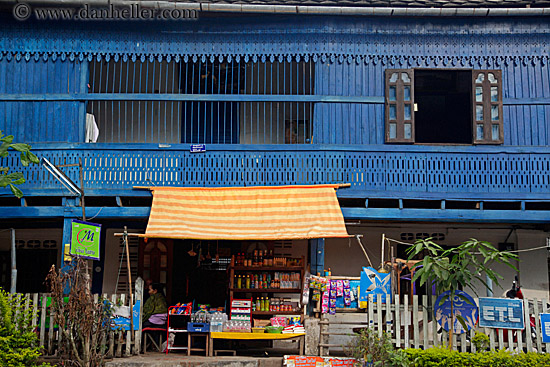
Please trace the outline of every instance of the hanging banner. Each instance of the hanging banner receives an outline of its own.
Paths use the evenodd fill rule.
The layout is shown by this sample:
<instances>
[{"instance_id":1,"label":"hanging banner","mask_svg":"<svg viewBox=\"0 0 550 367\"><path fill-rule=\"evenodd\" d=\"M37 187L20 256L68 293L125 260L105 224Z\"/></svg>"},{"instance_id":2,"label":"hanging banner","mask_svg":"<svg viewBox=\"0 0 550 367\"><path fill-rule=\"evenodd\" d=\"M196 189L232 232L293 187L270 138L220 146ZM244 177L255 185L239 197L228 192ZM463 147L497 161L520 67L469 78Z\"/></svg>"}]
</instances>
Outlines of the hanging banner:
<instances>
[{"instance_id":1,"label":"hanging banner","mask_svg":"<svg viewBox=\"0 0 550 367\"><path fill-rule=\"evenodd\" d=\"M122 330L129 331L131 326L130 317L129 306L120 306L118 307L114 307L113 318L111 321L111 329L116 330ZM141 301L137 300L133 308L132 313L134 331L139 329L140 315L140 305Z\"/></svg>"},{"instance_id":2,"label":"hanging banner","mask_svg":"<svg viewBox=\"0 0 550 367\"><path fill-rule=\"evenodd\" d=\"M462 291L458 290L455 293L452 307L454 316L454 334L461 334L475 327L478 319L478 308L473 298L468 294ZM449 331L452 318L451 317L451 300L449 296L450 291L446 291L437 298L434 311L437 322L442 326L445 331ZM462 324L456 316L461 316L467 327L466 331ZM444 299L443 303L440 302Z\"/></svg>"},{"instance_id":3,"label":"hanging banner","mask_svg":"<svg viewBox=\"0 0 550 367\"><path fill-rule=\"evenodd\" d=\"M77 220L72 220L72 228L71 239L70 254L76 256L89 259L100 260L100 235L101 225Z\"/></svg>"},{"instance_id":4,"label":"hanging banner","mask_svg":"<svg viewBox=\"0 0 550 367\"><path fill-rule=\"evenodd\" d=\"M391 273L380 273L371 267L363 267L363 272L362 270L360 279L359 308L366 308L369 300L369 295L373 294L373 301L377 302L379 295L382 303L391 302Z\"/></svg>"},{"instance_id":5,"label":"hanging banner","mask_svg":"<svg viewBox=\"0 0 550 367\"><path fill-rule=\"evenodd\" d=\"M544 343L550 343L550 314L540 314L542 341Z\"/></svg>"},{"instance_id":6,"label":"hanging banner","mask_svg":"<svg viewBox=\"0 0 550 367\"><path fill-rule=\"evenodd\" d=\"M521 330L525 328L524 323L523 300L519 299L495 298L479 298L479 303L480 315L479 326L483 327L509 329L519 329Z\"/></svg>"},{"instance_id":7,"label":"hanging banner","mask_svg":"<svg viewBox=\"0 0 550 367\"><path fill-rule=\"evenodd\" d=\"M284 355L283 365L286 367L353 367L357 362L357 360L350 358L325 357L309 356L290 356Z\"/></svg>"}]
</instances>

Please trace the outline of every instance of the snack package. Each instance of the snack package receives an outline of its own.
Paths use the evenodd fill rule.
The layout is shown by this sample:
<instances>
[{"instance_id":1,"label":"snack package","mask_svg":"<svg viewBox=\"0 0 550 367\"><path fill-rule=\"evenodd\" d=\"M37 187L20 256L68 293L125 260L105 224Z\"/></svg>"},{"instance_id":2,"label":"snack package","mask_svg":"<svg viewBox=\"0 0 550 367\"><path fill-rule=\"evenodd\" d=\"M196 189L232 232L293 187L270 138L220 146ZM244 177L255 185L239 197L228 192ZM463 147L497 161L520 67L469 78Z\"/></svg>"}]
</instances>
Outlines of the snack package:
<instances>
[{"instance_id":1,"label":"snack package","mask_svg":"<svg viewBox=\"0 0 550 367\"><path fill-rule=\"evenodd\" d=\"M330 294L330 298L334 298L334 300L337 296L337 292L336 289L332 289L331 287Z\"/></svg>"},{"instance_id":2,"label":"snack package","mask_svg":"<svg viewBox=\"0 0 550 367\"><path fill-rule=\"evenodd\" d=\"M344 305L346 306L350 306L351 304L351 298L349 296L345 296L344 299Z\"/></svg>"},{"instance_id":3,"label":"snack package","mask_svg":"<svg viewBox=\"0 0 550 367\"><path fill-rule=\"evenodd\" d=\"M336 307L330 307L329 310L329 314L331 315L335 315L336 313Z\"/></svg>"},{"instance_id":4,"label":"snack package","mask_svg":"<svg viewBox=\"0 0 550 367\"><path fill-rule=\"evenodd\" d=\"M320 278L320 289L321 291L325 291L329 289L330 287L330 285L327 279L325 278Z\"/></svg>"},{"instance_id":5,"label":"snack package","mask_svg":"<svg viewBox=\"0 0 550 367\"><path fill-rule=\"evenodd\" d=\"M344 305L346 306L350 306L351 304L351 290L348 288L344 288Z\"/></svg>"},{"instance_id":6,"label":"snack package","mask_svg":"<svg viewBox=\"0 0 550 367\"><path fill-rule=\"evenodd\" d=\"M338 280L337 282L336 280L336 286L337 296L339 297L343 296L343 284L342 280Z\"/></svg>"},{"instance_id":7,"label":"snack package","mask_svg":"<svg viewBox=\"0 0 550 367\"><path fill-rule=\"evenodd\" d=\"M315 301L319 301L320 299L320 297L321 293L319 289L313 289L312 300Z\"/></svg>"},{"instance_id":8,"label":"snack package","mask_svg":"<svg viewBox=\"0 0 550 367\"><path fill-rule=\"evenodd\" d=\"M329 312L329 308L328 305L322 305L321 307L321 311L324 315L325 314Z\"/></svg>"},{"instance_id":9,"label":"snack package","mask_svg":"<svg viewBox=\"0 0 550 367\"><path fill-rule=\"evenodd\" d=\"M301 317L299 316L289 317L289 325L300 325L301 323Z\"/></svg>"}]
</instances>

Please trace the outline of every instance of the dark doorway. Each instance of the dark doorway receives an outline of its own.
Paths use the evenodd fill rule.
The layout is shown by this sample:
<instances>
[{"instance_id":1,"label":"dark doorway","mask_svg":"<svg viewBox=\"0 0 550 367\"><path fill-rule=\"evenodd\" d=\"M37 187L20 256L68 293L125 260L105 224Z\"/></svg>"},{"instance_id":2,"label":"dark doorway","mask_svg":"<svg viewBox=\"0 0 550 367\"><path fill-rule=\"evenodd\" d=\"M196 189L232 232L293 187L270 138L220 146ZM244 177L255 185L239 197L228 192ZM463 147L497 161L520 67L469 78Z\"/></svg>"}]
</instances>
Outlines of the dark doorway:
<instances>
[{"instance_id":1,"label":"dark doorway","mask_svg":"<svg viewBox=\"0 0 550 367\"><path fill-rule=\"evenodd\" d=\"M57 249L22 249L16 251L17 271L17 293L41 293L49 291L45 285L45 279L52 265L58 264L58 253Z\"/></svg>"},{"instance_id":2,"label":"dark doorway","mask_svg":"<svg viewBox=\"0 0 550 367\"><path fill-rule=\"evenodd\" d=\"M471 71L445 70L420 70L416 69L414 73L415 81L414 85L415 101L418 109L415 113L415 137L416 143L468 144L472 144L472 99L471 95L472 75Z\"/></svg>"}]
</instances>

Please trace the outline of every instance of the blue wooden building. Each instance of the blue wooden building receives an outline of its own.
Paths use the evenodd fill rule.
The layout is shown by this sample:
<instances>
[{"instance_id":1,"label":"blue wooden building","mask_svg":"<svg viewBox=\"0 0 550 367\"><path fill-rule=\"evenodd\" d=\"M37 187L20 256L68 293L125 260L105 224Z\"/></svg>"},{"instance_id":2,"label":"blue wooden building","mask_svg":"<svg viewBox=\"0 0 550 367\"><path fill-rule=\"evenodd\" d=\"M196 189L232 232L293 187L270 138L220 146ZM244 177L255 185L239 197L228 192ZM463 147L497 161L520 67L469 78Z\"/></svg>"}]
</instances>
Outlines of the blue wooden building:
<instances>
[{"instance_id":1,"label":"blue wooden building","mask_svg":"<svg viewBox=\"0 0 550 367\"><path fill-rule=\"evenodd\" d=\"M261 186L336 183L351 183L351 187L337 191L349 233L363 233L374 256L380 258L379 237L382 232L406 241L439 233L443 242L476 236L520 250L543 245L550 228L550 2L521 0L420 1L352 0L342 1L268 0L246 1L158 1L145 15L154 14L154 20L120 20L122 9L118 2L95 18L77 1L66 1L63 8L52 8L47 1L31 2L27 8L13 7L15 2L3 2L0 26L0 129L20 142L30 143L35 153L56 165L83 163L83 181L76 166L62 168L69 178L84 188L87 219L103 224L104 260L94 263L94 290L101 291L118 270L118 241L111 236L125 225L140 232L145 228L151 204L151 194L134 186ZM14 153L1 162L26 173L23 200L14 199L8 189L0 193L1 227L18 229L21 272L47 263L23 252L31 248L60 262L62 243L68 242L71 220L82 217L81 202L41 166L21 167ZM328 265L344 274L349 267L344 257L355 258L346 241L309 242L310 262L314 270ZM549 294L546 251L522 254L522 282L535 291ZM191 152L191 144L204 144L205 152ZM35 291L30 284L19 284L23 291ZM141 256L136 242L134 262ZM71 20L45 20L48 16ZM362 264L350 259L356 270Z\"/></svg>"}]
</instances>

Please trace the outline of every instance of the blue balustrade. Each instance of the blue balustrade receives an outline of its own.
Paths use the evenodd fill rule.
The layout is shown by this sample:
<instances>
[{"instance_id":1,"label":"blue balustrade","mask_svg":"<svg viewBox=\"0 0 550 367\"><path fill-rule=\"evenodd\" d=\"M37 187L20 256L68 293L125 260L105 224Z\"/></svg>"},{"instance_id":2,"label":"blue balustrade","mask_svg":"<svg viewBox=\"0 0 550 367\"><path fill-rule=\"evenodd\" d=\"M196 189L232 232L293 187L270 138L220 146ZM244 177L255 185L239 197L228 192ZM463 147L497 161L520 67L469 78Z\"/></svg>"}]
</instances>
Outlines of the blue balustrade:
<instances>
[{"instance_id":1,"label":"blue balustrade","mask_svg":"<svg viewBox=\"0 0 550 367\"><path fill-rule=\"evenodd\" d=\"M184 186L203 187L351 183L350 189L339 190L339 195L346 197L452 198L499 199L550 199L550 152L543 148L533 148L529 150L514 148L448 147L444 150L438 147L368 146L363 147L310 145L306 146L262 145L207 145L205 153L190 153L188 144L163 147L140 144L117 145L98 144L52 145L44 144L34 149L35 153L46 158L56 165L75 163L82 157L86 195L135 195L134 186ZM11 166L12 170L25 172L28 181L21 187L28 195L68 195L57 181L42 167L36 165L26 168L21 166L16 155L13 153L0 161L1 166ZM79 174L77 166L62 169L73 181L79 184Z\"/></svg>"}]
</instances>

